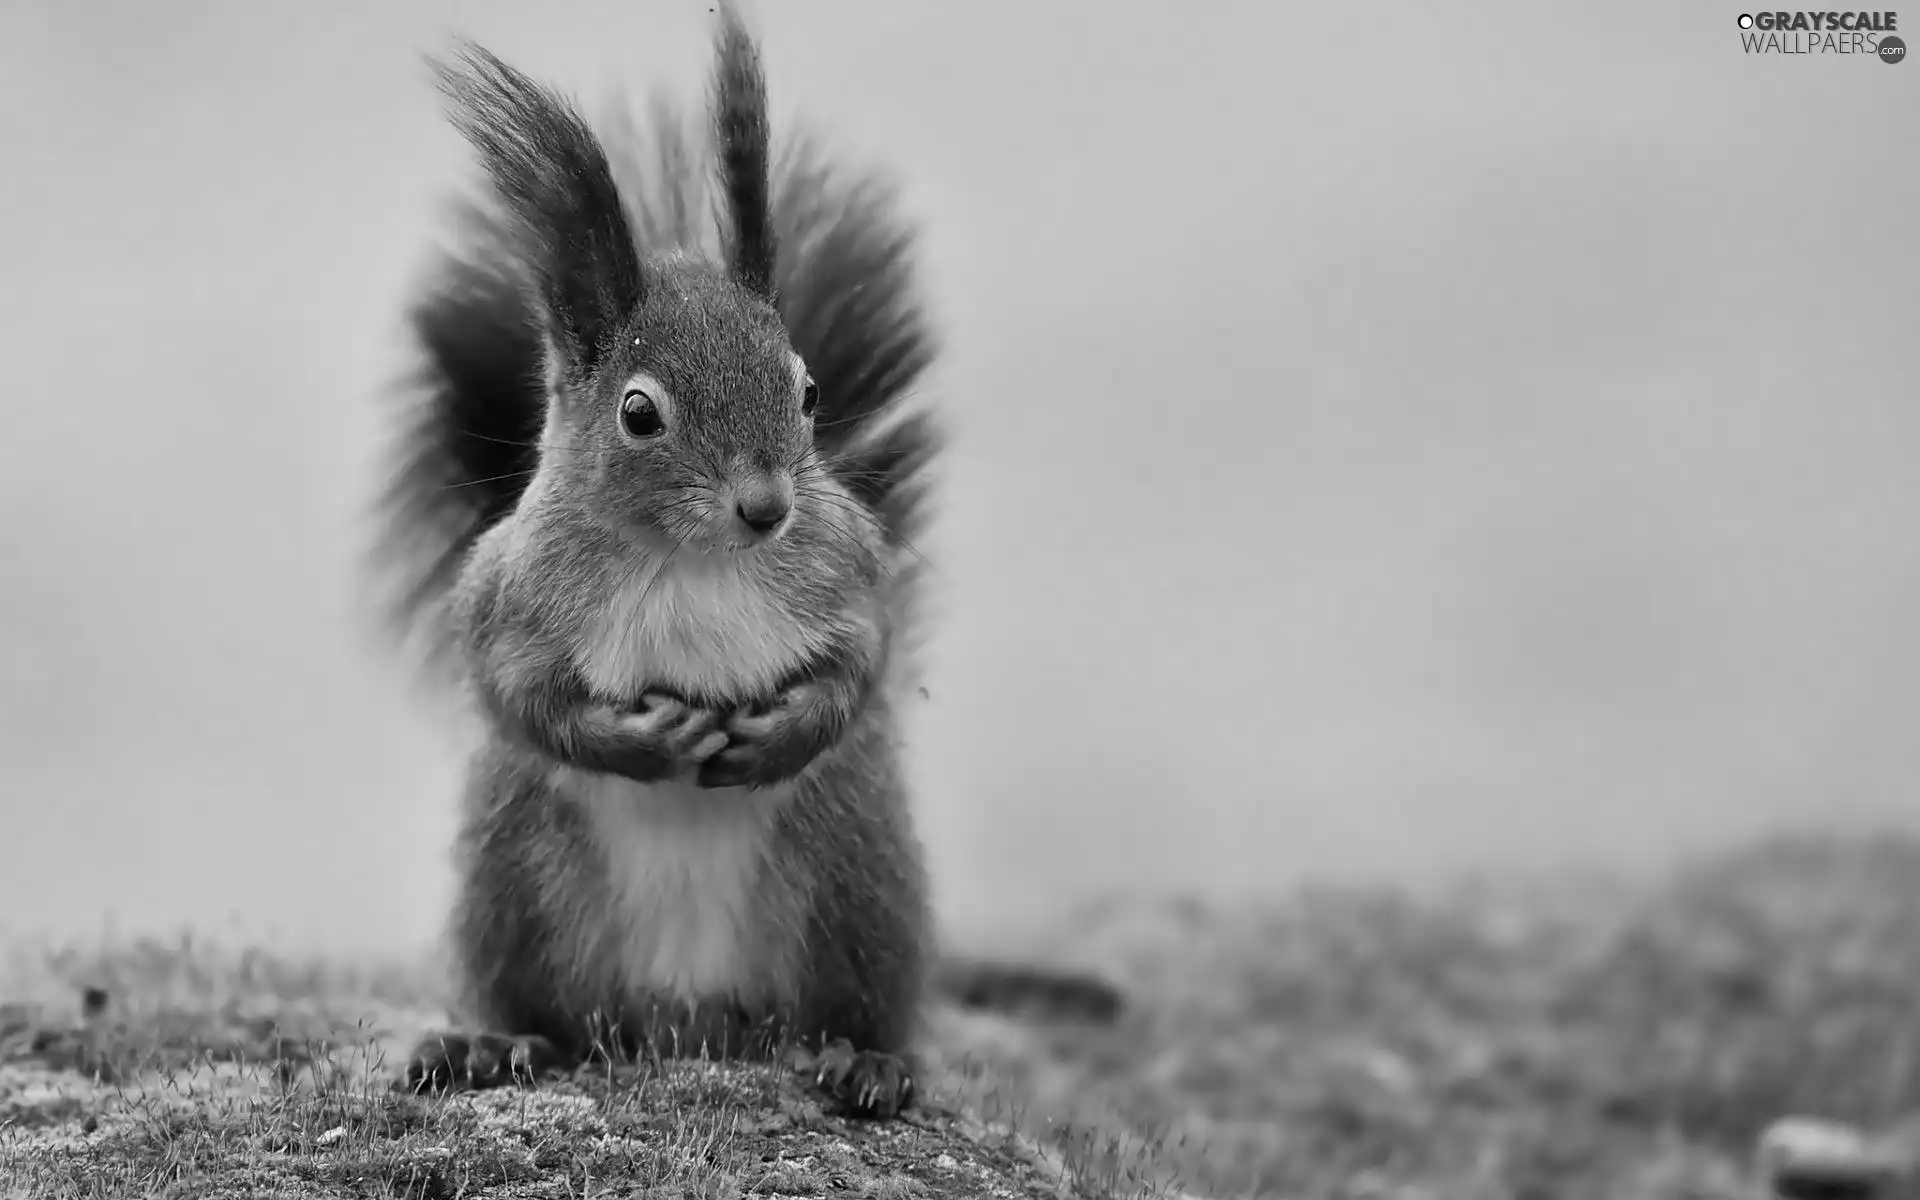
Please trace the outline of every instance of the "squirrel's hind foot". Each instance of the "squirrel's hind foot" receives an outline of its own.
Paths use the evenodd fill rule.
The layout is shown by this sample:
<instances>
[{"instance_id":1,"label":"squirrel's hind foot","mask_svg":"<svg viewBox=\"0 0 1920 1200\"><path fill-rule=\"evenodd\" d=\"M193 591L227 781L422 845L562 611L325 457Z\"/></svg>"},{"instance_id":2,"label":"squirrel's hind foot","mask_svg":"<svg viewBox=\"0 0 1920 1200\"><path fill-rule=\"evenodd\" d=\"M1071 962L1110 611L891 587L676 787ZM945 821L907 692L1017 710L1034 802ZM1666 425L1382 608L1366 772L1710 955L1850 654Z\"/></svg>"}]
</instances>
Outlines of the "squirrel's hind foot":
<instances>
[{"instance_id":1,"label":"squirrel's hind foot","mask_svg":"<svg viewBox=\"0 0 1920 1200\"><path fill-rule=\"evenodd\" d=\"M848 1115L876 1119L891 1119L911 1105L915 1092L914 1069L905 1056L873 1051L856 1051L847 1039L838 1039L823 1048L816 1060L815 1081L828 1095L841 1104Z\"/></svg>"},{"instance_id":2,"label":"squirrel's hind foot","mask_svg":"<svg viewBox=\"0 0 1920 1200\"><path fill-rule=\"evenodd\" d=\"M513 1036L480 1032L447 1032L426 1035L417 1042L410 1054L400 1086L402 1090L424 1093L499 1087L515 1083L530 1083L560 1062L560 1054L551 1042L539 1036Z\"/></svg>"}]
</instances>

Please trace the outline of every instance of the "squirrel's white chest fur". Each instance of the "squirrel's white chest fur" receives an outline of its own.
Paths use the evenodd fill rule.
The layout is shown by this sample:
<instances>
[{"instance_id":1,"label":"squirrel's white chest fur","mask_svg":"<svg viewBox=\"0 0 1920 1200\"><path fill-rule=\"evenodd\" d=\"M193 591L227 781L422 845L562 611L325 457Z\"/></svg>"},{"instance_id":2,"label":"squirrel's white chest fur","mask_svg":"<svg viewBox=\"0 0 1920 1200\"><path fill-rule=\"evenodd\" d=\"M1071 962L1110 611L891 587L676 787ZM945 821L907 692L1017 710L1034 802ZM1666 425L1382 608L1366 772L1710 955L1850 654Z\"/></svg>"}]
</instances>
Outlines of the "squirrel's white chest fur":
<instances>
[{"instance_id":1,"label":"squirrel's white chest fur","mask_svg":"<svg viewBox=\"0 0 1920 1200\"><path fill-rule=\"evenodd\" d=\"M565 789L580 801L593 827L610 902L592 938L618 990L630 1001L766 997L783 989L791 957L781 942L778 898L784 881L772 876L768 855L776 798L765 793L751 795L731 789L703 790L688 782L642 784L618 777L565 769Z\"/></svg>"},{"instance_id":2,"label":"squirrel's white chest fur","mask_svg":"<svg viewBox=\"0 0 1920 1200\"><path fill-rule=\"evenodd\" d=\"M601 695L630 696L648 687L663 687L686 694L745 698L768 694L815 652L823 635L816 623L803 622L777 594L729 557L678 560L656 578L652 568L636 572L612 597L580 642L574 661L591 688Z\"/></svg>"},{"instance_id":3,"label":"squirrel's white chest fur","mask_svg":"<svg viewBox=\"0 0 1920 1200\"><path fill-rule=\"evenodd\" d=\"M583 802L594 829L611 901L594 940L628 999L767 998L784 990L793 970L794 917L787 910L786 882L771 868L769 853L774 815L791 788L701 789L691 780L642 783L611 775L571 771L565 788ZM603 696L633 696L654 687L689 695L748 698L770 694L815 652L821 631L797 618L776 594L731 559L717 557L676 562L656 579L651 568L632 572L577 642L573 661L593 691Z\"/></svg>"}]
</instances>

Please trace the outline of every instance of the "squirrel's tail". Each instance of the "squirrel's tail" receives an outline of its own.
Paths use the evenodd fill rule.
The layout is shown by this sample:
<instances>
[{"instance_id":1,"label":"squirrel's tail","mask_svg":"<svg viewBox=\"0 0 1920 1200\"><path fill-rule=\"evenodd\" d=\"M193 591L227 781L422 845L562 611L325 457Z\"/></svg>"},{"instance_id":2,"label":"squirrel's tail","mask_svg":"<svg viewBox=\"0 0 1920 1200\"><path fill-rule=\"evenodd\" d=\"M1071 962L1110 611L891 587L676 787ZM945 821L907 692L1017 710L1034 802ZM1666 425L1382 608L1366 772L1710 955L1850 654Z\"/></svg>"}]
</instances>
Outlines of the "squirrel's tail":
<instances>
[{"instance_id":1,"label":"squirrel's tail","mask_svg":"<svg viewBox=\"0 0 1920 1200\"><path fill-rule=\"evenodd\" d=\"M834 162L812 138L793 137L770 164L766 91L756 48L735 14L723 4L711 108L698 137L664 100L643 116L630 111L604 147L565 101L486 56L487 70L451 93L459 105L485 104L490 137L507 139L550 178L578 178L581 163L608 168L618 185L602 187L597 168L561 217L582 222L611 201L625 211L593 223L595 230L628 229L641 255L684 249L718 251L741 272L755 265L771 277L773 300L821 392L815 434L827 469L879 516L891 551L894 666L902 668L918 638L924 560L916 546L928 519L928 474L944 439L933 415L909 399L935 355L935 340L913 278L914 237L885 178ZM465 556L484 531L514 508L534 471L545 417L545 355L528 264L538 241L568 237L570 230L524 227L541 216L511 195L492 195L459 211L450 245L434 262L408 317L419 368L392 396L398 407L386 487L377 508L373 562L384 586L383 608L398 641L424 651L431 667L450 666L448 600Z\"/></svg>"},{"instance_id":2,"label":"squirrel's tail","mask_svg":"<svg viewBox=\"0 0 1920 1200\"><path fill-rule=\"evenodd\" d=\"M541 343L508 229L483 208L469 207L457 212L452 246L441 253L406 315L418 360L416 370L391 394L397 409L388 447L388 476L377 507L373 559L385 585L382 605L396 639L419 650L432 670L449 667L450 599L465 557L482 533L513 508L537 465L546 404Z\"/></svg>"}]
</instances>

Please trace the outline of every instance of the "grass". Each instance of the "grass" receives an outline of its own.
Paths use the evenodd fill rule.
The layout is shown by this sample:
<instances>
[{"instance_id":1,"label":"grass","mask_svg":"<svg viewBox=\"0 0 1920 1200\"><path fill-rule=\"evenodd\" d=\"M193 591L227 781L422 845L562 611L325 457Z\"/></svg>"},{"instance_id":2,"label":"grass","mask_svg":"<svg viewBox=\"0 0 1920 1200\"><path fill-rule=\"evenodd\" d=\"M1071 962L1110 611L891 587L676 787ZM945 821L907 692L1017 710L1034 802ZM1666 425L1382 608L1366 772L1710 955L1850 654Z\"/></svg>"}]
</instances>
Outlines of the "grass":
<instances>
[{"instance_id":1,"label":"grass","mask_svg":"<svg viewBox=\"0 0 1920 1200\"><path fill-rule=\"evenodd\" d=\"M436 999L414 971L308 963L190 943L16 952L0 973L0 1043L0 1194L47 1196L865 1196L911 1198L1038 1195L1526 1198L1751 1196L1754 1140L1776 1118L1799 1113L1888 1130L1920 1113L1920 842L1785 835L1689 866L1666 881L1506 880L1425 893L1315 889L1271 905L1230 909L1169 902L1113 905L1060 931L1061 944L1126 985L1133 1007L1115 1028L1052 1027L940 1009L932 1021L933 1105L911 1124L865 1125L824 1112L790 1070L691 1063L579 1074L536 1090L431 1099L394 1094L386 1082L397 1049L436 1018ZM112 997L105 1014L81 1011L87 986Z\"/></svg>"}]
</instances>

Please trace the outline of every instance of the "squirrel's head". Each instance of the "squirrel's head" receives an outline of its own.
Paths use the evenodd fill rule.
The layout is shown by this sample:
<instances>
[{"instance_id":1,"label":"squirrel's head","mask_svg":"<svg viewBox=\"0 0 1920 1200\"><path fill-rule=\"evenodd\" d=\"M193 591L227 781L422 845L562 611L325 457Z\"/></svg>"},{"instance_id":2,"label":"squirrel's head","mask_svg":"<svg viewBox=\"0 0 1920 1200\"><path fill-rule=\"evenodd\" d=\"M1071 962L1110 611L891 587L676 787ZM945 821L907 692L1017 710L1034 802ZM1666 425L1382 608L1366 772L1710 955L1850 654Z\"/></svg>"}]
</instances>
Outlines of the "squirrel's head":
<instances>
[{"instance_id":1,"label":"squirrel's head","mask_svg":"<svg viewBox=\"0 0 1920 1200\"><path fill-rule=\"evenodd\" d=\"M600 507L596 517L695 550L744 549L777 539L788 529L795 506L813 503L821 473L815 456L812 419L819 391L771 305L710 264L678 255L646 264L643 301L584 372L568 372L563 355L554 354L547 433L548 465L569 495Z\"/></svg>"},{"instance_id":2,"label":"squirrel's head","mask_svg":"<svg viewBox=\"0 0 1920 1200\"><path fill-rule=\"evenodd\" d=\"M775 305L775 259L765 87L756 50L731 8L723 7L712 117L729 226L724 267L674 253L644 261L601 144L572 105L477 46L467 45L460 65L438 67L456 124L477 150L514 233L534 316L547 347L548 420L541 451L542 492L588 508L604 524L690 550L742 550L795 536L795 512L837 529L858 506L831 486L814 451L812 422L818 389L791 344Z\"/></svg>"}]
</instances>

